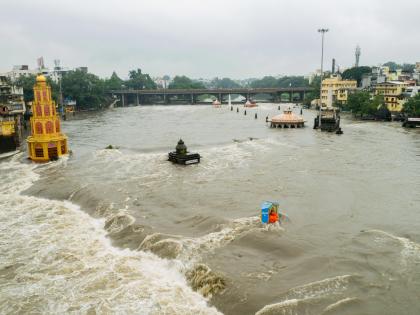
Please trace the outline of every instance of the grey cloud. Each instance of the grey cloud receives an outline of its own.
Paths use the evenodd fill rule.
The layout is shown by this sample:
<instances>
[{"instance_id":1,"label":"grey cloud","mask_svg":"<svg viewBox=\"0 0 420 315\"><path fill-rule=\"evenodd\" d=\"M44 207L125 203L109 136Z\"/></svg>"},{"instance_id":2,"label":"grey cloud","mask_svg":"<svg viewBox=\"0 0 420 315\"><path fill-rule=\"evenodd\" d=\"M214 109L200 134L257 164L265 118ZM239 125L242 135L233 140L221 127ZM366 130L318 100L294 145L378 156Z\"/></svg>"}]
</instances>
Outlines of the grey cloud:
<instances>
[{"instance_id":1,"label":"grey cloud","mask_svg":"<svg viewBox=\"0 0 420 315\"><path fill-rule=\"evenodd\" d=\"M64 65L71 67L87 65L91 71L102 76L108 76L115 69L123 78L131 68L140 67L152 75L175 74L184 74L194 77L228 76L238 78L283 74L305 74L319 67L320 55L320 37L316 29L327 26L330 30L326 37L326 67L329 67L330 59L334 56L341 67L351 66L354 61L354 48L358 43L362 49L361 63L370 65L393 60L400 62L411 62L420 61L420 43L418 39L420 2L416 0L402 0L398 2L387 0L323 1L297 0L293 1L247 0L214 0L94 1L50 1L4 1L0 15L0 35L3 41L0 62L0 72L9 70L13 64L29 64L34 68L36 58L42 55L51 66L53 59L60 58Z\"/></svg>"}]
</instances>

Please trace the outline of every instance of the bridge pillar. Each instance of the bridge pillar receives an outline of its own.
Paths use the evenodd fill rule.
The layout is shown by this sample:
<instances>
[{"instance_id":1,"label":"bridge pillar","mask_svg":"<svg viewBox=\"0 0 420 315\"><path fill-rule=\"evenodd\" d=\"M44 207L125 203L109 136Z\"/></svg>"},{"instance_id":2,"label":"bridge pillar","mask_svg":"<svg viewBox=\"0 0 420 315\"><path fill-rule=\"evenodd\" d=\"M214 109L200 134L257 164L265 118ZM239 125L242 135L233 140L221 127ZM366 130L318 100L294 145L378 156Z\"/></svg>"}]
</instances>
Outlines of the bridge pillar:
<instances>
[{"instance_id":1,"label":"bridge pillar","mask_svg":"<svg viewBox=\"0 0 420 315\"><path fill-rule=\"evenodd\" d=\"M137 92L136 97L136 106L139 106L139 95Z\"/></svg>"},{"instance_id":2,"label":"bridge pillar","mask_svg":"<svg viewBox=\"0 0 420 315\"><path fill-rule=\"evenodd\" d=\"M125 107L125 98L123 92L121 95L121 99L122 107Z\"/></svg>"},{"instance_id":3,"label":"bridge pillar","mask_svg":"<svg viewBox=\"0 0 420 315\"><path fill-rule=\"evenodd\" d=\"M191 93L191 103L193 106L194 102L194 95L195 94Z\"/></svg>"},{"instance_id":4,"label":"bridge pillar","mask_svg":"<svg viewBox=\"0 0 420 315\"><path fill-rule=\"evenodd\" d=\"M222 97L222 93L219 93L219 100L221 104L223 101Z\"/></svg>"}]
</instances>

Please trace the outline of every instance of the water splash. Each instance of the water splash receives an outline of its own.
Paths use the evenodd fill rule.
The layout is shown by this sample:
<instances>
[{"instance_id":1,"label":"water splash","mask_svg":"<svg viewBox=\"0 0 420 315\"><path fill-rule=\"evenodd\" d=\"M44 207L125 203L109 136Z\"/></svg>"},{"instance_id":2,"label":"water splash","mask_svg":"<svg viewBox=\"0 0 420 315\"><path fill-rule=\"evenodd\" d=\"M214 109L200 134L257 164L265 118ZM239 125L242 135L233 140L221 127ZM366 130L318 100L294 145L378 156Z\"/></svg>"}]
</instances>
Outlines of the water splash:
<instances>
[{"instance_id":1,"label":"water splash","mask_svg":"<svg viewBox=\"0 0 420 315\"><path fill-rule=\"evenodd\" d=\"M2 195L0 202L0 249L2 253L0 260L0 275L3 279L0 288L0 304L4 313L63 313L72 312L85 314L90 312L105 313L184 314L219 314L216 309L207 305L207 300L191 289L182 273L183 267L179 262L162 259L151 253L117 249L112 246L103 228L105 221L92 218L71 202L64 202L22 195L23 190L30 187L40 176L34 172L38 166L13 161L0 164L0 171L3 179L0 184L0 191ZM112 230L120 225L114 220L107 225ZM124 225L131 222L122 219ZM54 168L54 163L48 166Z\"/></svg>"}]
</instances>

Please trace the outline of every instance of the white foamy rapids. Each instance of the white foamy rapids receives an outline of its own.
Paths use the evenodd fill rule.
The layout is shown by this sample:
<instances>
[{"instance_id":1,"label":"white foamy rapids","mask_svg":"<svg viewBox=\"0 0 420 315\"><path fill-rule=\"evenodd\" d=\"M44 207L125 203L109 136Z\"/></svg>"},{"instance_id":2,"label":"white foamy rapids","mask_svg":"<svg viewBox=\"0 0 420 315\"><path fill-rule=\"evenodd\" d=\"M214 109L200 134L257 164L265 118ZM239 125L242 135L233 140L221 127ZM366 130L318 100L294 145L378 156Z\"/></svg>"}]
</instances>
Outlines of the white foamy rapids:
<instances>
[{"instance_id":1,"label":"white foamy rapids","mask_svg":"<svg viewBox=\"0 0 420 315\"><path fill-rule=\"evenodd\" d=\"M248 217L236 219L225 225L223 225L220 231L210 233L200 237L194 238L183 237L179 235L171 235L156 233L147 236L140 245L139 249L144 250L150 250L155 253L162 254L167 257L180 259L188 268L201 260L204 254L208 254L219 248L223 247L230 243L236 239L256 230L280 233L285 230L278 224L262 225L258 216L252 217Z\"/></svg>"},{"instance_id":2,"label":"white foamy rapids","mask_svg":"<svg viewBox=\"0 0 420 315\"><path fill-rule=\"evenodd\" d=\"M112 247L103 228L104 222L92 218L71 203L21 195L21 191L31 186L38 176L34 171L36 165L24 164L14 161L0 164L0 172L2 180L0 184L0 274L0 307L3 313L35 313L58 314L71 312L84 314L95 312L100 314L117 313L150 314L219 314L216 309L208 306L206 299L191 289L180 271L183 267L178 262L161 259L151 253L123 250Z\"/></svg>"},{"instance_id":3,"label":"white foamy rapids","mask_svg":"<svg viewBox=\"0 0 420 315\"><path fill-rule=\"evenodd\" d=\"M299 315L299 313L295 309L300 301L293 299L292 300L288 300L278 303L267 305L265 306L254 315Z\"/></svg>"},{"instance_id":4,"label":"white foamy rapids","mask_svg":"<svg viewBox=\"0 0 420 315\"><path fill-rule=\"evenodd\" d=\"M311 304L315 301L318 301L324 299L330 299L335 296L340 296L346 291L351 280L355 276L347 275L342 275L313 282L293 288L280 295L280 302L264 306L263 308L256 313L256 315L285 314L285 315L300 314L311 308Z\"/></svg>"},{"instance_id":5,"label":"white foamy rapids","mask_svg":"<svg viewBox=\"0 0 420 315\"><path fill-rule=\"evenodd\" d=\"M420 262L420 244L414 242L404 237L400 237L384 231L380 230L368 230L363 233L374 234L381 237L376 239L377 242L383 242L389 240L396 241L402 248L400 254L400 264L404 271L411 266L417 266Z\"/></svg>"},{"instance_id":6,"label":"white foamy rapids","mask_svg":"<svg viewBox=\"0 0 420 315\"><path fill-rule=\"evenodd\" d=\"M127 155L116 149L103 149L95 152L93 160L86 163L95 163L89 169L89 176L98 176L106 180L108 175L112 181L127 180L127 176L133 181L135 181L146 187L155 187L158 185L166 184L176 177L177 172L173 173L173 165L167 162L167 154L164 152L135 153ZM263 154L274 146L283 146L288 144L272 139L255 139L245 138L229 144L203 148L200 151L202 159L200 164L188 166L194 170L194 177L201 180L204 179L207 181L219 175L227 170L233 170L248 167L250 163L254 160L255 155Z\"/></svg>"},{"instance_id":7,"label":"white foamy rapids","mask_svg":"<svg viewBox=\"0 0 420 315\"><path fill-rule=\"evenodd\" d=\"M287 144L270 138L264 139L246 138L244 139L233 139L234 143L214 147L201 150L202 160L199 169L201 175L212 177L216 176L227 169L238 169L248 167L251 162L254 161L255 156L262 154L272 149L273 146L282 146Z\"/></svg>"},{"instance_id":8,"label":"white foamy rapids","mask_svg":"<svg viewBox=\"0 0 420 315\"><path fill-rule=\"evenodd\" d=\"M323 314L327 314L333 311L335 311L346 305L360 301L359 300L359 299L352 297L347 297L329 305L324 309Z\"/></svg>"},{"instance_id":9,"label":"white foamy rapids","mask_svg":"<svg viewBox=\"0 0 420 315\"><path fill-rule=\"evenodd\" d=\"M94 153L93 166L89 170L89 174L94 175L105 176L102 174L109 174L113 180L117 181L121 180L126 181L128 176L133 181L141 181L143 186L153 186L154 184L169 180L172 176L170 165L167 161L167 155L164 153L139 153L127 155L116 149L102 149L104 150L99 150Z\"/></svg>"},{"instance_id":10,"label":"white foamy rapids","mask_svg":"<svg viewBox=\"0 0 420 315\"><path fill-rule=\"evenodd\" d=\"M286 299L301 299L316 298L320 298L334 294L339 294L346 290L350 281L354 276L348 275L342 275L317 281L293 288L287 291L283 296Z\"/></svg>"}]
</instances>

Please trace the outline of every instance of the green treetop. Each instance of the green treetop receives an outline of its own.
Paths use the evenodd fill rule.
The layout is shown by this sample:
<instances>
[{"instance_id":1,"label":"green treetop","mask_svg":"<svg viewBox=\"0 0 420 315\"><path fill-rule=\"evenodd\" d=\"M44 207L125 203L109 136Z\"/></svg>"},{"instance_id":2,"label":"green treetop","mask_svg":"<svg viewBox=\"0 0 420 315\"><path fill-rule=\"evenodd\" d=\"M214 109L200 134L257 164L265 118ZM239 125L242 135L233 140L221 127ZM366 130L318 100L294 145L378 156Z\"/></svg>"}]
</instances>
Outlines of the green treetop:
<instances>
[{"instance_id":1,"label":"green treetop","mask_svg":"<svg viewBox=\"0 0 420 315\"><path fill-rule=\"evenodd\" d=\"M106 91L107 90L117 90L122 88L124 84L124 81L120 78L118 76L115 71L114 71L109 79L106 79L104 83Z\"/></svg>"},{"instance_id":2,"label":"green treetop","mask_svg":"<svg viewBox=\"0 0 420 315\"><path fill-rule=\"evenodd\" d=\"M213 88L221 88L228 89L237 88L241 87L238 83L229 78L225 78L219 79L220 78L215 78L211 81L210 86Z\"/></svg>"},{"instance_id":3,"label":"green treetop","mask_svg":"<svg viewBox=\"0 0 420 315\"><path fill-rule=\"evenodd\" d=\"M69 71L63 75L62 81L62 85L63 95L66 99L68 97L72 99L76 100L78 107L83 109L94 108L99 108L105 100L104 81L97 76L96 75L79 70Z\"/></svg>"},{"instance_id":4,"label":"green treetop","mask_svg":"<svg viewBox=\"0 0 420 315\"><path fill-rule=\"evenodd\" d=\"M148 74L143 74L140 68L136 70L133 70L129 72L129 79L130 80L126 81L126 85L128 88L135 89L156 89L156 86L157 87L155 83Z\"/></svg>"},{"instance_id":5,"label":"green treetop","mask_svg":"<svg viewBox=\"0 0 420 315\"><path fill-rule=\"evenodd\" d=\"M371 73L371 68L366 66L362 66L360 67L355 67L345 70L342 74L342 79L351 80L355 80L357 81L357 85L360 86L362 78L364 74Z\"/></svg>"},{"instance_id":6,"label":"green treetop","mask_svg":"<svg viewBox=\"0 0 420 315\"><path fill-rule=\"evenodd\" d=\"M194 81L189 78L185 76L175 76L173 80L169 85L168 89L205 89L204 85L200 82Z\"/></svg>"},{"instance_id":7,"label":"green treetop","mask_svg":"<svg viewBox=\"0 0 420 315\"><path fill-rule=\"evenodd\" d=\"M417 95L409 99L404 105L404 112L410 116L416 117L420 117L420 94L417 94Z\"/></svg>"}]
</instances>

